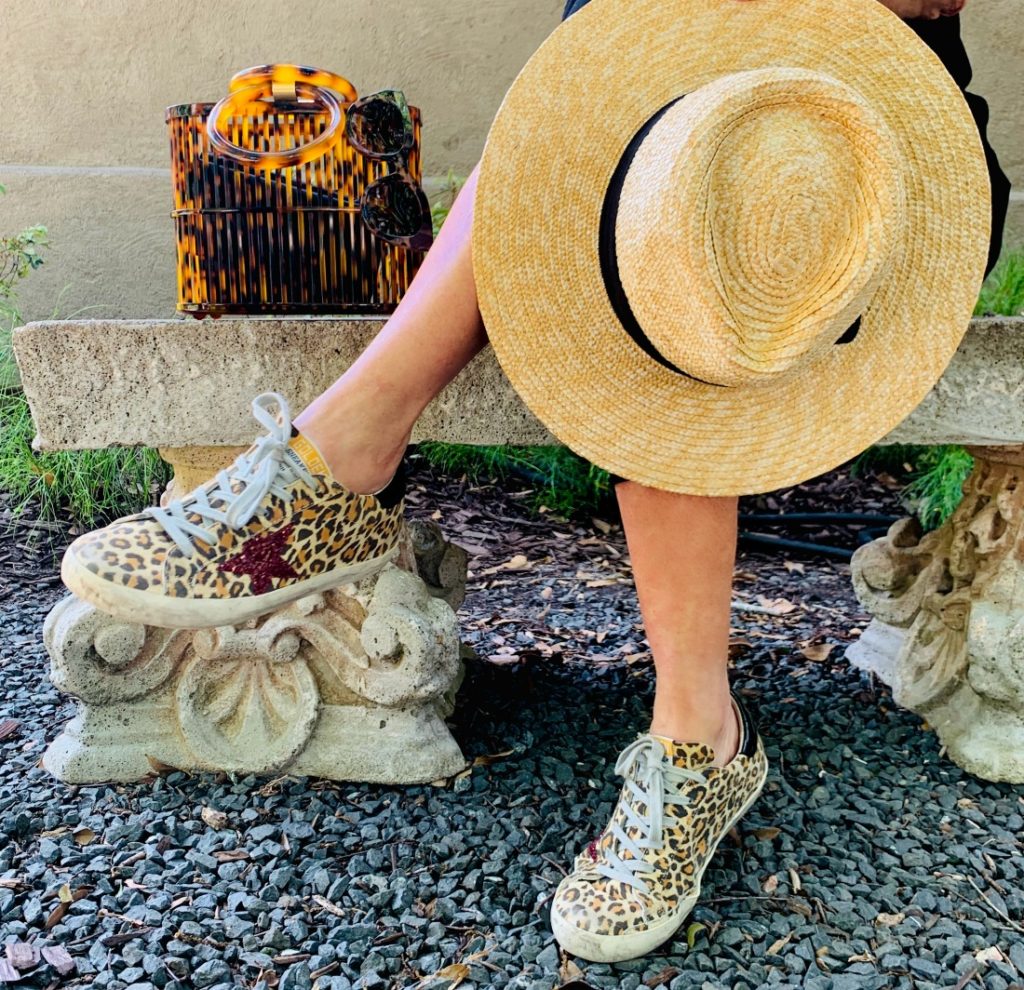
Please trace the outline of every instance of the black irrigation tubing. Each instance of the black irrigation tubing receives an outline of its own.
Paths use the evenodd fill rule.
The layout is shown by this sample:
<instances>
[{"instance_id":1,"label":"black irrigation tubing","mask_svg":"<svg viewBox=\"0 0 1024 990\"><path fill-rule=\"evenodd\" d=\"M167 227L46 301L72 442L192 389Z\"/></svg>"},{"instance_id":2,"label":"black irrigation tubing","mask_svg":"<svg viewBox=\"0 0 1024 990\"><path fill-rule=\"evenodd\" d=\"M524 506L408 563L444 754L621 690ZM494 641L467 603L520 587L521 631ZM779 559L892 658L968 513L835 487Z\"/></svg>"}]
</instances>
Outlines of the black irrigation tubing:
<instances>
[{"instance_id":1,"label":"black irrigation tubing","mask_svg":"<svg viewBox=\"0 0 1024 990\"><path fill-rule=\"evenodd\" d=\"M798 512L786 514L752 513L739 515L739 524L766 523L778 526L823 524L863 526L858 533L859 542L863 544L883 534L888 527L899 520L899 516L873 513L829 512ZM850 560L854 552L849 549L806 540L794 540L769 534L740 530L738 536L739 541L773 547L782 550L799 550ZM509 474L536 485L547 486L551 481L539 472L523 465L512 464L508 466Z\"/></svg>"},{"instance_id":2,"label":"black irrigation tubing","mask_svg":"<svg viewBox=\"0 0 1024 990\"><path fill-rule=\"evenodd\" d=\"M792 540L767 534L755 533L741 530L738 535L739 542L752 543L766 545L780 549L802 550L836 557L846 560L851 559L854 551L821 543L805 541Z\"/></svg>"},{"instance_id":3,"label":"black irrigation tubing","mask_svg":"<svg viewBox=\"0 0 1024 990\"><path fill-rule=\"evenodd\" d=\"M740 521L748 522L784 524L789 523L806 524L832 522L846 522L858 524L891 525L902 518L894 515L874 514L864 514L845 512L800 512L780 514L740 514Z\"/></svg>"},{"instance_id":4,"label":"black irrigation tubing","mask_svg":"<svg viewBox=\"0 0 1024 990\"><path fill-rule=\"evenodd\" d=\"M818 513L766 514L740 514L739 523L770 523L776 525L841 524L853 524L863 526L857 533L859 543L863 545L880 536L901 517L891 515L823 512ZM738 537L741 541L771 546L781 549L803 550L850 560L853 554L851 550L813 541L793 540L787 538L741 530Z\"/></svg>"}]
</instances>

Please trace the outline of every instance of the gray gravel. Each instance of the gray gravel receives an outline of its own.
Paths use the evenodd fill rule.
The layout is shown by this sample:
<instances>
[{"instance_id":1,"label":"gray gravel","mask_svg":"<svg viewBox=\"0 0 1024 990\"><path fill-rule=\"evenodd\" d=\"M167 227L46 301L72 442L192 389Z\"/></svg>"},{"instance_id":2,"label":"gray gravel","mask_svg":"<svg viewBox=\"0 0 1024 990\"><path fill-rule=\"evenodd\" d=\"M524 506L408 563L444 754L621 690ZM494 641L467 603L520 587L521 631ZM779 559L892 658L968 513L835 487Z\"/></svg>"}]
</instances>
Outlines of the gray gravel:
<instances>
[{"instance_id":1,"label":"gray gravel","mask_svg":"<svg viewBox=\"0 0 1024 990\"><path fill-rule=\"evenodd\" d=\"M575 852L605 824L618 790L611 762L647 718L653 681L649 667L617 661L593 668L568 656L506 664L472 663L452 727L469 757L506 753L446 787L388 787L172 773L149 784L70 788L56 783L35 764L72 709L48 683L39 625L56 594L35 586L0 608L4 715L21 723L0 745L0 942L66 947L77 969L63 979L46 961L23 975L19 987L85 983L111 990L247 987L285 990L412 987L433 973L448 974L428 986L501 987L547 990L573 977L595 988L705 988L804 987L816 990L968 986L1002 990L1024 986L1023 800L1018 789L973 780L940 755L935 735L842 661L838 648L828 663L810 663L793 650L790 636L763 633L736 661L735 680L759 716L773 768L767 789L733 840L724 842L707 876L688 950L685 928L656 955L611 967L561 959L547 921L547 900ZM637 620L631 589L615 587L563 595L552 576L551 626L608 631L600 645L608 657ZM481 653L489 652L485 617L540 610L507 586L477 589L466 606L479 621L470 636ZM833 565L807 563L807 593L846 578ZM748 555L742 567L772 574L781 571L778 559ZM225 813L228 827L213 831L201 818L204 807ZM847 597L836 622L850 627L862 619ZM49 926L62 891L78 899ZM521 642L504 626L505 647Z\"/></svg>"}]
</instances>

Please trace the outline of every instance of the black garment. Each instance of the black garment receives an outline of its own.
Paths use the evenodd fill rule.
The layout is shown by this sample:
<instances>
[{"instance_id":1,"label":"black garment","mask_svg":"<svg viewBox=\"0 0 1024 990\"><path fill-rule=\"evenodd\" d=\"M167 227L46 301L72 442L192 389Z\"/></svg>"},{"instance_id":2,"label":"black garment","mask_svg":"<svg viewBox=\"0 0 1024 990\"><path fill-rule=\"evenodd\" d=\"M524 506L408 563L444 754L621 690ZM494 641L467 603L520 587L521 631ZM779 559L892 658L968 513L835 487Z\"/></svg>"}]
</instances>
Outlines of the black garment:
<instances>
[{"instance_id":1,"label":"black garment","mask_svg":"<svg viewBox=\"0 0 1024 990\"><path fill-rule=\"evenodd\" d=\"M905 22L940 59L963 94L976 122L984 149L991 179L992 199L992 222L990 248L986 275L992 270L1000 253L1009 198L1010 182L1001 168L995 152L988 142L987 129L989 110L987 103L981 96L965 91L972 78L972 69L961 36L959 15L934 19L913 19ZM562 19L566 19L584 6L590 0L567 0Z\"/></svg>"},{"instance_id":2,"label":"black garment","mask_svg":"<svg viewBox=\"0 0 1024 990\"><path fill-rule=\"evenodd\" d=\"M905 21L940 59L963 94L977 125L984 149L990 175L992 198L992 230L986 275L992 270L1000 254L1011 186L1009 179L1001 169L996 153L989 143L987 133L989 109L986 99L965 90L972 77L972 69L961 37L960 16L932 19L914 19Z\"/></svg>"}]
</instances>

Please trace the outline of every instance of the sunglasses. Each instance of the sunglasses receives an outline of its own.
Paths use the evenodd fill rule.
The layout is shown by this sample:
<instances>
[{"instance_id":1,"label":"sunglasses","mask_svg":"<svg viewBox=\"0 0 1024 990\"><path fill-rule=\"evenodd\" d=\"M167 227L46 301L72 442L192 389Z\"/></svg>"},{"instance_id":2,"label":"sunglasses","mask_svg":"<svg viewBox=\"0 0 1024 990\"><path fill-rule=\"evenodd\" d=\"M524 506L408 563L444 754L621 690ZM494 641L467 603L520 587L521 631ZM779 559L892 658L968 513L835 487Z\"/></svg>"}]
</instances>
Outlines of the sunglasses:
<instances>
[{"instance_id":1,"label":"sunglasses","mask_svg":"<svg viewBox=\"0 0 1024 990\"><path fill-rule=\"evenodd\" d=\"M390 163L391 171L368 187L361 199L360 210L362 220L375 235L385 241L415 250L425 251L433 241L431 210L425 193L409 174L409 155L414 143L413 121L404 94L397 90L385 90L353 101L345 107L347 137L350 144L365 157Z\"/></svg>"}]
</instances>

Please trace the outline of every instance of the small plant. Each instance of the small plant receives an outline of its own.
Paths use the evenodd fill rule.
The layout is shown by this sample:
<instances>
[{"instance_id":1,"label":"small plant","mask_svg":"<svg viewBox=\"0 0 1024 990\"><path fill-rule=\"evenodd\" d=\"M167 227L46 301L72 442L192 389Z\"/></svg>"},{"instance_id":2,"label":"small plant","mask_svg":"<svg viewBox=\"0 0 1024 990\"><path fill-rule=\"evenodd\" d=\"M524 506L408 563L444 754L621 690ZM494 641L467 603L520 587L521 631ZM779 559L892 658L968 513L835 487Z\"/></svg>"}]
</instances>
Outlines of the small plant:
<instances>
[{"instance_id":1,"label":"small plant","mask_svg":"<svg viewBox=\"0 0 1024 990\"><path fill-rule=\"evenodd\" d=\"M84 527L138 510L151 503L170 477L170 469L154 450L123 448L96 450L36 453L30 448L35 431L27 399L18 384L17 370L9 335L22 320L16 304L16 283L43 264L41 249L49 247L47 231L43 226L32 226L16 236L0 237L0 494L5 496L6 507L15 518L31 507L40 519L53 521L69 517Z\"/></svg>"},{"instance_id":2,"label":"small plant","mask_svg":"<svg viewBox=\"0 0 1024 990\"><path fill-rule=\"evenodd\" d=\"M43 264L43 258L39 251L49 245L47 227L37 225L26 229L17 235L0 237L0 323L7 325L16 322L17 311L14 303L15 285L30 272ZM0 195L6 194L6 187L0 184Z\"/></svg>"},{"instance_id":3,"label":"small plant","mask_svg":"<svg viewBox=\"0 0 1024 990\"><path fill-rule=\"evenodd\" d=\"M917 468L903 494L914 504L917 515L925 529L935 528L945 522L961 502L963 485L974 466L973 458L962 446L950 446L925 447L917 463Z\"/></svg>"},{"instance_id":4,"label":"small plant","mask_svg":"<svg viewBox=\"0 0 1024 990\"><path fill-rule=\"evenodd\" d=\"M862 453L852 465L851 476L863 475L869 471L883 471L908 478L907 483L901 493L926 530L938 527L951 515L961 501L963 484L973 467L973 458L963 447L955 445L894 445L877 445Z\"/></svg>"}]
</instances>

